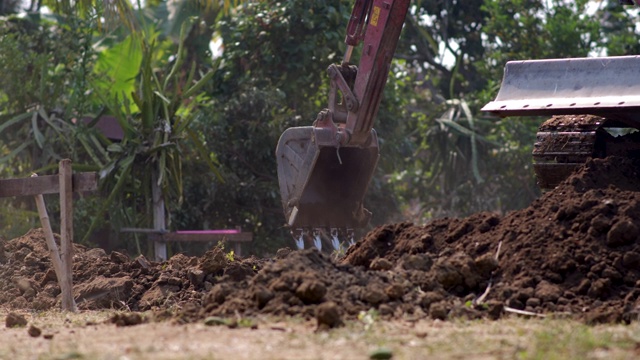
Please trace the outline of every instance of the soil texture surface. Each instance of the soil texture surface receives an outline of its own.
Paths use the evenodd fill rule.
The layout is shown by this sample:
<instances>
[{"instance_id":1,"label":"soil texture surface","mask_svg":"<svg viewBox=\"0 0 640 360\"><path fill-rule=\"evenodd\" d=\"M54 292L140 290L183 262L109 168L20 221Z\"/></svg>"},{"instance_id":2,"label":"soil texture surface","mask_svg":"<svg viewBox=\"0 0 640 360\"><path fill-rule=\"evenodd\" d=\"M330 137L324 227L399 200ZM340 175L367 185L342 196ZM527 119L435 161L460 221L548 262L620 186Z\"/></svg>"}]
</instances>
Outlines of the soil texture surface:
<instances>
[{"instance_id":1,"label":"soil texture surface","mask_svg":"<svg viewBox=\"0 0 640 360\"><path fill-rule=\"evenodd\" d=\"M399 223L377 227L348 249L339 260L313 249L301 250L280 249L274 258L233 258L220 248L214 248L201 257L175 256L165 262L153 262L141 256L133 258L121 253L74 246L74 295L79 309L121 309L134 312L153 310L161 318L166 317L181 322L193 322L212 317L235 318L261 315L296 316L316 320L319 327L333 327L373 311L382 318L395 319L499 318L512 311L570 317L589 323L631 322L637 319L640 304L640 160L611 157L590 160L569 178L526 208L506 214L478 213L466 218L444 218L422 225ZM0 304L10 309L45 310L59 306L60 294L42 230L34 229L20 238L0 241Z\"/></svg>"}]
</instances>

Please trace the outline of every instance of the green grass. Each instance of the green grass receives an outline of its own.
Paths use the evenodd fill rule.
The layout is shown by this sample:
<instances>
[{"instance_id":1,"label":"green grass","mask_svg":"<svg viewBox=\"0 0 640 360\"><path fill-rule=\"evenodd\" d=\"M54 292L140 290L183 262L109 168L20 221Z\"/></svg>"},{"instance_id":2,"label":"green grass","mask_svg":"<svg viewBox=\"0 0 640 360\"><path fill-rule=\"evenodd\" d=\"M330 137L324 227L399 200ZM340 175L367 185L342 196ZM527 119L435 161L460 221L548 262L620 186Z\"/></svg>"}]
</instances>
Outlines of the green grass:
<instances>
[{"instance_id":1,"label":"green grass","mask_svg":"<svg viewBox=\"0 0 640 360\"><path fill-rule=\"evenodd\" d=\"M524 349L518 352L517 357L524 360L530 360L579 359L595 359L599 358L614 359L630 359L640 357L640 329L638 324L628 325L590 326L564 321L566 322L551 322L544 328L534 332L531 343Z\"/></svg>"}]
</instances>

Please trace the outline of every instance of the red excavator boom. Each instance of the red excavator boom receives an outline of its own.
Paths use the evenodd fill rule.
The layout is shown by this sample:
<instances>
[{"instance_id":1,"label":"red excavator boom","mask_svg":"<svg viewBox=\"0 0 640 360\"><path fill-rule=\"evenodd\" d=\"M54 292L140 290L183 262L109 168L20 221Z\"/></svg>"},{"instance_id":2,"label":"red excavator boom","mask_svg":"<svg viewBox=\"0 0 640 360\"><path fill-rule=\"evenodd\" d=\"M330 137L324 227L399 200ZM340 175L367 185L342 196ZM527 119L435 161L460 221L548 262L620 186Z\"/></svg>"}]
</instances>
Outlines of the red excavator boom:
<instances>
[{"instance_id":1,"label":"red excavator boom","mask_svg":"<svg viewBox=\"0 0 640 360\"><path fill-rule=\"evenodd\" d=\"M363 207L363 199L376 166L379 155L377 138L373 126L396 47L409 5L409 0L358 0L354 5L345 40L347 49L343 63L330 65L328 71L331 82L328 107L320 112L312 126L288 128L282 135L276 150L279 183L286 223L299 234L303 234L308 229L329 229L336 247L337 233L366 225L372 215ZM354 46L362 45L359 66L349 65Z\"/></svg>"}]
</instances>

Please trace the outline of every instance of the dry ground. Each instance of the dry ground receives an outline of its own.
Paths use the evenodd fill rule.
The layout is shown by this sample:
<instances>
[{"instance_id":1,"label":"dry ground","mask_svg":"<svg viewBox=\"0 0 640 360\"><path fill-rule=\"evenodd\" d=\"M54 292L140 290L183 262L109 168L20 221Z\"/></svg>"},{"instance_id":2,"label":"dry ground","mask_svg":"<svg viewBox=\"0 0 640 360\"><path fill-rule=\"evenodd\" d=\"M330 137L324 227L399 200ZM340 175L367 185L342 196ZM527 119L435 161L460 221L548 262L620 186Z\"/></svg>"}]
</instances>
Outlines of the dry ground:
<instances>
[{"instance_id":1,"label":"dry ground","mask_svg":"<svg viewBox=\"0 0 640 360\"><path fill-rule=\"evenodd\" d=\"M439 219L424 225L404 223L379 226L349 249L340 263L315 250L292 251L281 248L274 257L237 259L217 246L198 258L179 254L160 264L141 257L131 259L125 254L76 246L74 261L74 296L82 312L70 315L50 310L59 304L59 290L41 231L34 230L19 238L0 241L0 320L12 309L25 315L30 323L44 331L41 336L31 337L26 328L0 328L0 359L370 359L375 351L385 347L395 359L640 359L640 185L640 160L611 158L591 161L555 189L524 209L503 215L481 213L462 219ZM119 328L108 322L116 308L131 311L166 311L189 325L175 325L169 320ZM210 317L242 318L237 329L203 324ZM319 316L328 327L343 321L346 325L327 332L316 332L316 323L299 319ZM513 309L536 314L553 314L566 319L518 318ZM363 319L358 314L377 309Z\"/></svg>"},{"instance_id":2,"label":"dry ground","mask_svg":"<svg viewBox=\"0 0 640 360\"><path fill-rule=\"evenodd\" d=\"M271 318L254 319L257 329L246 327L231 329L224 326L206 326L202 323L176 325L169 322L150 323L121 328L107 322L115 313L109 311L68 314L55 311L40 313L22 313L30 323L42 329L42 336L31 337L26 328L1 328L0 333L0 359L235 359L369 359L375 351L384 348L390 350L394 359L634 359L640 357L640 324L587 326L569 320L527 319L512 316L498 321L455 321L421 320L417 322L400 321L386 322L372 318L347 323L344 327L324 332L316 332L314 323L291 318L279 321ZM0 310L3 320L8 311ZM48 341L43 335L54 335Z\"/></svg>"}]
</instances>

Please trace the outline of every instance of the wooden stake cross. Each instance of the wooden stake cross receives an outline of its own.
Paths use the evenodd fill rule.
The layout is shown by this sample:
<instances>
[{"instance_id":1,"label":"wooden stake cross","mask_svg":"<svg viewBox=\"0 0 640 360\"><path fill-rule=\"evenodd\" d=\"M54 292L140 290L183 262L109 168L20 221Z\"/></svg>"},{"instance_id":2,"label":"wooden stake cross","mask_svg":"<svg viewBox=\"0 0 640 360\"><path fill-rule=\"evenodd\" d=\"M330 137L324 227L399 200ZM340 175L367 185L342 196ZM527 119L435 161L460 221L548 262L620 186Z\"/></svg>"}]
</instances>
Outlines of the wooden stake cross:
<instances>
[{"instance_id":1,"label":"wooden stake cross","mask_svg":"<svg viewBox=\"0 0 640 360\"><path fill-rule=\"evenodd\" d=\"M72 175L71 162L68 158L59 162L59 175L44 176L40 177L35 174L30 178L0 180L0 197L25 196L34 196L52 262L61 290L61 306L63 310L75 312L76 306L73 296L72 262L73 256L73 191L92 191L97 189L97 178L96 173L86 173ZM60 193L61 228L61 246L59 251L55 241L45 204L43 194L51 194Z\"/></svg>"}]
</instances>

